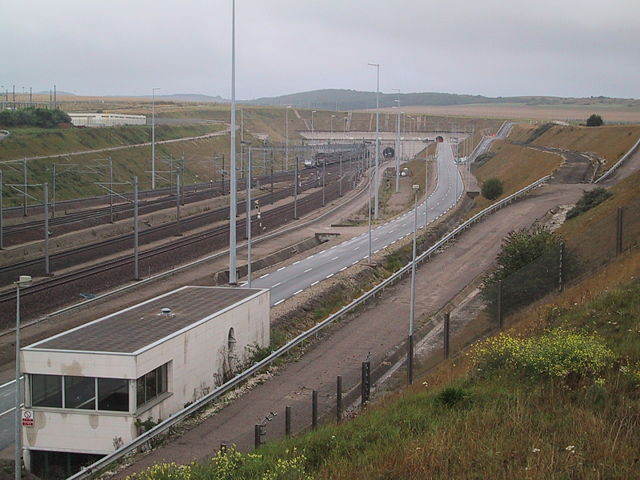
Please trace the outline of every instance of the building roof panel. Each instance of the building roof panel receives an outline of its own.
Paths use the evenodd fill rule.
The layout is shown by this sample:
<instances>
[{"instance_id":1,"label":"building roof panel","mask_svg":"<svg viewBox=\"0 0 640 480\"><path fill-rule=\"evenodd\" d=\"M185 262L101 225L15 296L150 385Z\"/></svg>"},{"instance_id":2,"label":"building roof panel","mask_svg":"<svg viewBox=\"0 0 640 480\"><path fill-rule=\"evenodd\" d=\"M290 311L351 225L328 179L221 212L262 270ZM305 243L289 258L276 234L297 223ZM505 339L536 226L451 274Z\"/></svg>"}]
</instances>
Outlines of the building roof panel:
<instances>
[{"instance_id":1,"label":"building roof panel","mask_svg":"<svg viewBox=\"0 0 640 480\"><path fill-rule=\"evenodd\" d=\"M264 291L260 289L217 287L196 287L188 286L141 303L39 342L24 348L30 350L48 350L102 352L131 354L169 337L186 328L208 317L215 315ZM172 309L170 314L160 313L163 308Z\"/></svg>"}]
</instances>

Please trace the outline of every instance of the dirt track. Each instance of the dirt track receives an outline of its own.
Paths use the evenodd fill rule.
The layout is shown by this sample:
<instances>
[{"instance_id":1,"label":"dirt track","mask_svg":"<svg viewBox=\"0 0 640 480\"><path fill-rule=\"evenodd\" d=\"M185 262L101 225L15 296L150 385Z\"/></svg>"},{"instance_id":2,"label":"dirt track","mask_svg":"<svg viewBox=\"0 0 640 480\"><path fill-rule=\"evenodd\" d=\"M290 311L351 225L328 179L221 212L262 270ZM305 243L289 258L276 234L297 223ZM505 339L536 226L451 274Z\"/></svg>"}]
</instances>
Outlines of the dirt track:
<instances>
[{"instance_id":1,"label":"dirt track","mask_svg":"<svg viewBox=\"0 0 640 480\"><path fill-rule=\"evenodd\" d=\"M408 280L387 291L383 298L349 321L332 329L325 340L316 344L297 362L286 365L269 381L258 386L194 428L169 445L158 449L118 474L119 479L161 461L187 462L211 456L221 443L236 444L242 451L253 447L254 425L259 422L271 411L279 414L268 425L268 439L284 435L284 407L289 404L293 410L293 428L298 431L310 424L311 390L319 390L320 413L330 413L335 401L335 377L342 374L345 391L356 384L359 378L360 363L368 358L374 368L398 345L406 338L409 309L409 284ZM585 185L554 185L544 187L523 200L500 211L468 231L451 246L418 271L417 280L417 317L422 319L440 308L492 264L503 237L511 230L530 224L556 205L576 202Z\"/></svg>"}]
</instances>

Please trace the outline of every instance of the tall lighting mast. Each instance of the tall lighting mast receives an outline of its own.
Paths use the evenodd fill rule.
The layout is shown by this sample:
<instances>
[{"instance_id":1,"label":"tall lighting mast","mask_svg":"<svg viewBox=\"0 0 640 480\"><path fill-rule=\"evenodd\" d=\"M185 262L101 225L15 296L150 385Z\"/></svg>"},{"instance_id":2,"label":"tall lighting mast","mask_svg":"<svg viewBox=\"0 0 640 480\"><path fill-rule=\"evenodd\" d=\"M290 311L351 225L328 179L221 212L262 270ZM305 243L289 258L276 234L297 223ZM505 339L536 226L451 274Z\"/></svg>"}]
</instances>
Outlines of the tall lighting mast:
<instances>
[{"instance_id":1,"label":"tall lighting mast","mask_svg":"<svg viewBox=\"0 0 640 480\"><path fill-rule=\"evenodd\" d=\"M237 284L236 257L236 228L237 198L236 169L236 110L235 87L235 0L232 0L232 45L231 92L231 120L230 143L230 205L229 220L230 224L229 233L229 284L233 285Z\"/></svg>"}]
</instances>

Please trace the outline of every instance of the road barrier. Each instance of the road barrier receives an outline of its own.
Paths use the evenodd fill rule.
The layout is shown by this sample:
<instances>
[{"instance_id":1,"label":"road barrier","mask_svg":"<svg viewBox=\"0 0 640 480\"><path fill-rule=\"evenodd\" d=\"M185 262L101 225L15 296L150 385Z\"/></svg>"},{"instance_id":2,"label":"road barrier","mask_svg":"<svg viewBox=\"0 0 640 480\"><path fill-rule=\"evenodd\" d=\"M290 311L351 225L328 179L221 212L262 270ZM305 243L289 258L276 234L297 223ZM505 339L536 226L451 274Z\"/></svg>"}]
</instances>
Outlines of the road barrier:
<instances>
[{"instance_id":1,"label":"road barrier","mask_svg":"<svg viewBox=\"0 0 640 480\"><path fill-rule=\"evenodd\" d=\"M640 137L637 142L633 145L629 151L625 154L606 172L593 182L597 184L606 179L611 175L632 155L637 152L640 146Z\"/></svg>"},{"instance_id":2,"label":"road barrier","mask_svg":"<svg viewBox=\"0 0 640 480\"><path fill-rule=\"evenodd\" d=\"M410 272L411 266L410 262L383 281L313 327L302 333L286 344L274 351L268 356L255 364L203 397L142 434L130 443L118 449L94 463L84 468L79 472L68 478L68 480L79 480L84 479L113 463L121 459L139 447L144 445L156 436L165 432L170 428L248 379L280 357L316 334L323 329L375 296ZM550 176L548 175L527 186L479 212L444 236L428 249L416 258L416 263L424 262L450 241L483 218L508 205L549 180Z\"/></svg>"}]
</instances>

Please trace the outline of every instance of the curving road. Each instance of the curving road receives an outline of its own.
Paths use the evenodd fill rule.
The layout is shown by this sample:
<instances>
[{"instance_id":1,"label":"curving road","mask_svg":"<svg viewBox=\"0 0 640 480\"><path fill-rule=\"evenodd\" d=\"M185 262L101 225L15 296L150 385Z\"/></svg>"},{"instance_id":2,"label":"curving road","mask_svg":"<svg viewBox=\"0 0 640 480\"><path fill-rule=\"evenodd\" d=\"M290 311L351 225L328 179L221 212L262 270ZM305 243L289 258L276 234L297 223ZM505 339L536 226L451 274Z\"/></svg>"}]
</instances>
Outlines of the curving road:
<instances>
[{"instance_id":1,"label":"curving road","mask_svg":"<svg viewBox=\"0 0 640 480\"><path fill-rule=\"evenodd\" d=\"M355 264L368 258L368 232L330 248L272 272L252 281L252 288L270 288L272 305L278 305L287 299L300 293L305 289L329 278ZM426 202L424 201L418 206L418 228L423 228L427 220L432 222L453 207L463 192L463 182L454 161L451 144L439 143L437 155L438 184ZM411 234L413 230L413 219L414 215L413 210L371 230L371 253L376 253L381 250ZM428 218L425 218L425 202L428 206Z\"/></svg>"}]
</instances>

